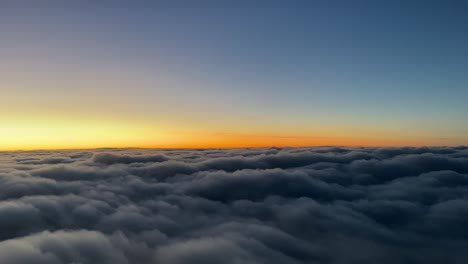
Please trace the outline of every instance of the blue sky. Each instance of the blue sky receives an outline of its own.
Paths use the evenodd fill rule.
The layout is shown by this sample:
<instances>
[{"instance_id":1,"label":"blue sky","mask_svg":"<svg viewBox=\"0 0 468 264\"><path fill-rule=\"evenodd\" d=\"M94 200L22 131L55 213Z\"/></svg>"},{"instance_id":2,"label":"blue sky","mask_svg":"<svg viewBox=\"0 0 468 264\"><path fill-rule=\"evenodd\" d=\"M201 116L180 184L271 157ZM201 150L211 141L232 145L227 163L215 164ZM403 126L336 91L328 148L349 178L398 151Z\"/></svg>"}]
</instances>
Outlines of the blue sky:
<instances>
[{"instance_id":1,"label":"blue sky","mask_svg":"<svg viewBox=\"0 0 468 264\"><path fill-rule=\"evenodd\" d=\"M44 121L60 111L82 121L82 116L91 116L97 120L119 117L157 126L169 132L188 133L194 132L260 135L267 133L284 136L326 136L332 134L337 137L360 134L399 144L409 144L419 137L418 144L468 144L468 125L466 121L468 92L468 47L468 5L463 1L155 1L99 3L84 1L46 1L39 3L25 1L21 3L3 3L0 12L0 31L2 35L0 73L5 82L2 86L4 115L36 116ZM365 140L356 138L356 144L367 144ZM394 137L408 140L394 141Z\"/></svg>"}]
</instances>

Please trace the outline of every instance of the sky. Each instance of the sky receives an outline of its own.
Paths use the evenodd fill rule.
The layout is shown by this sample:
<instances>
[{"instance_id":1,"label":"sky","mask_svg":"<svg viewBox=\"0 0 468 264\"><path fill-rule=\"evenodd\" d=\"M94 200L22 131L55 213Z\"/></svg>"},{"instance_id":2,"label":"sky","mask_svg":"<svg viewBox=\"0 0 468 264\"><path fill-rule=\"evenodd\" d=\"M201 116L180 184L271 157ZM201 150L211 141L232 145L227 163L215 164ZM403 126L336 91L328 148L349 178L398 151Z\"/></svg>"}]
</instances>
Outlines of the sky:
<instances>
[{"instance_id":1,"label":"sky","mask_svg":"<svg viewBox=\"0 0 468 264\"><path fill-rule=\"evenodd\" d=\"M464 1L242 1L177 1L107 1L98 3L93 1L1 1L0 9L0 150L114 147L236 147L335 145L356 146L377 146L468 145L468 86L468 33L468 4Z\"/></svg>"}]
</instances>

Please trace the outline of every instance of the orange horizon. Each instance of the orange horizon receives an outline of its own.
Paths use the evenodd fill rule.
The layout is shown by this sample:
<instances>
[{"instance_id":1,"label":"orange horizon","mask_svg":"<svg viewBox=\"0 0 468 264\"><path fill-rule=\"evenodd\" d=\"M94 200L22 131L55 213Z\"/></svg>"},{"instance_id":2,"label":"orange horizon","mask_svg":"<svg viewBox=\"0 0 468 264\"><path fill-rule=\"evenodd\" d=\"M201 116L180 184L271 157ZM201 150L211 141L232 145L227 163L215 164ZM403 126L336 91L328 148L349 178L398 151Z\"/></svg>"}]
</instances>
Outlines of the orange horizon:
<instances>
[{"instance_id":1,"label":"orange horizon","mask_svg":"<svg viewBox=\"0 0 468 264\"><path fill-rule=\"evenodd\" d=\"M281 148L289 147L294 148L333 147L364 148L375 148L386 147L390 148L407 147L447 147L468 146L465 144L422 144L424 143L416 144L361 144L357 143L353 144L325 144L260 144L244 145L222 144L174 144L152 145L121 145L117 146L103 145L96 146L56 147L51 147L27 148L29 147L21 148L10 148L4 149L0 147L0 152L10 152L33 151L56 151L79 150L113 149L138 149L147 150L170 149L237 149L260 148L272 148L276 147Z\"/></svg>"},{"instance_id":2,"label":"orange horizon","mask_svg":"<svg viewBox=\"0 0 468 264\"><path fill-rule=\"evenodd\" d=\"M453 134L443 133L446 137L438 137L438 133L417 133L400 128L386 129L372 127L367 129L349 128L305 129L285 129L281 126L273 128L250 128L246 126L229 129L219 130L211 126L203 129L192 126L188 126L165 124L155 125L150 123L110 120L103 122L99 120L71 120L67 119L47 120L35 119L23 121L11 120L11 116L9 120L4 120L0 124L0 151L15 151L113 148L139 148L148 149L175 148L265 148L274 146L281 147L306 147L329 146L361 147L444 146L458 146L468 144L464 138Z\"/></svg>"}]
</instances>

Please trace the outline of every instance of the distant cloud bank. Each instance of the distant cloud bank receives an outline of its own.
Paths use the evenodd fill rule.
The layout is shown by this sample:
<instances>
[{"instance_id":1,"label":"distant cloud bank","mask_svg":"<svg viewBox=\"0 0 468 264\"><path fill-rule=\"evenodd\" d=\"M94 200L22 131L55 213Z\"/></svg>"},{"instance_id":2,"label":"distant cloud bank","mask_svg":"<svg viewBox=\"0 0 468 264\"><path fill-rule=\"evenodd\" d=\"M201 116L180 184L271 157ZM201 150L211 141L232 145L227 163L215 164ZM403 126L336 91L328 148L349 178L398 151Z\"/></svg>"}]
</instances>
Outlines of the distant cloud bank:
<instances>
[{"instance_id":1,"label":"distant cloud bank","mask_svg":"<svg viewBox=\"0 0 468 264\"><path fill-rule=\"evenodd\" d=\"M125 150L0 152L0 263L17 264L68 264L72 263L109 264L149 264L222 263L231 264L283 263L288 264L311 263L327 264L362 263L466 263L468 257L468 147L406 148L358 148L318 147L304 148L174 150Z\"/></svg>"}]
</instances>

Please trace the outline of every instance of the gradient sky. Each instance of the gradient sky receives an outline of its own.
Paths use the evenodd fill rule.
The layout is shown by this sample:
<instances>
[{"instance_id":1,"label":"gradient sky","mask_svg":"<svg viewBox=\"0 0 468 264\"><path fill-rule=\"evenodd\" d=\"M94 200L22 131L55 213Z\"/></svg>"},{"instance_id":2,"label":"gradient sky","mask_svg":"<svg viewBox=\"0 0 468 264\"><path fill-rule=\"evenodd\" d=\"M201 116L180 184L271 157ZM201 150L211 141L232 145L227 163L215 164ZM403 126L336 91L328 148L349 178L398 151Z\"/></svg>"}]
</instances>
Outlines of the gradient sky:
<instances>
[{"instance_id":1,"label":"gradient sky","mask_svg":"<svg viewBox=\"0 0 468 264\"><path fill-rule=\"evenodd\" d=\"M46 1L1 1L0 10L0 149L75 148L102 147L210 147L334 145L468 145L468 1L261 1L175 1Z\"/></svg>"}]
</instances>

